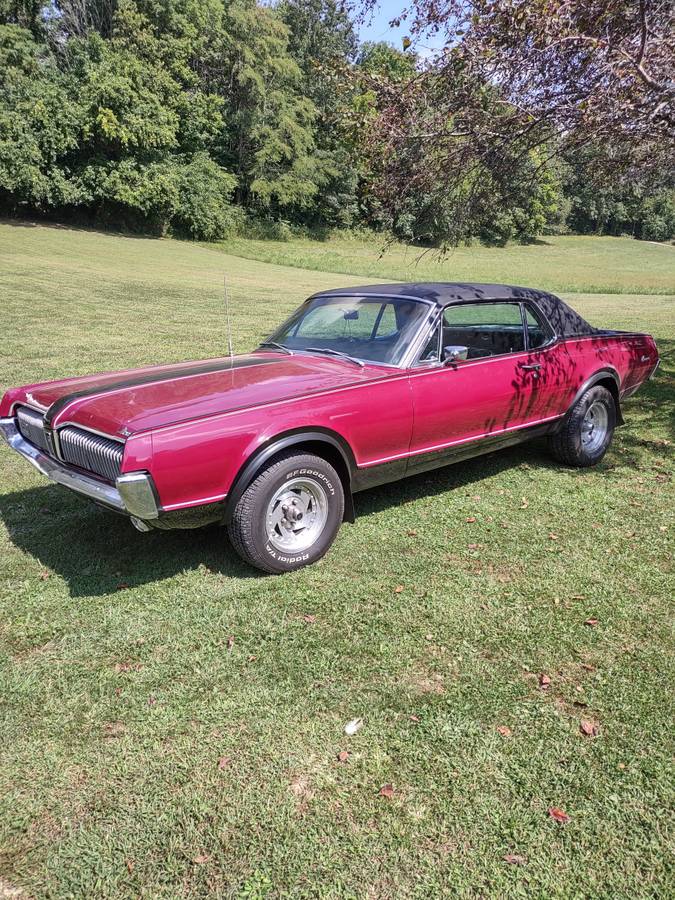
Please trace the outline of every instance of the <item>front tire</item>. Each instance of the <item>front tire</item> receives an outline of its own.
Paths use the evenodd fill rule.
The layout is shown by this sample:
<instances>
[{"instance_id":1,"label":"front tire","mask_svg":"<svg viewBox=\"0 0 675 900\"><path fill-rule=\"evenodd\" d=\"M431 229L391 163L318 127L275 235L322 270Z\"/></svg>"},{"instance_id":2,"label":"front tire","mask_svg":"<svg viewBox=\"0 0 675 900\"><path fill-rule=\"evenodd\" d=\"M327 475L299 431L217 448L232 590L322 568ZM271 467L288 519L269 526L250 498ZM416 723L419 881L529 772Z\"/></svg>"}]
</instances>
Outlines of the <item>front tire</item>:
<instances>
[{"instance_id":1,"label":"front tire","mask_svg":"<svg viewBox=\"0 0 675 900\"><path fill-rule=\"evenodd\" d=\"M288 453L279 457L255 477L236 504L232 520L228 527L228 535L235 550L246 562L263 571L275 574L292 571L315 562L325 554L333 542L343 518L344 508L344 493L341 481L336 471L325 459L312 454Z\"/></svg>"},{"instance_id":2,"label":"front tire","mask_svg":"<svg viewBox=\"0 0 675 900\"><path fill-rule=\"evenodd\" d=\"M566 417L560 430L549 438L549 446L556 459L568 465L579 467L590 467L600 462L610 446L616 423L616 408L614 399L609 390L602 386L597 386L589 389L579 398Z\"/></svg>"}]
</instances>

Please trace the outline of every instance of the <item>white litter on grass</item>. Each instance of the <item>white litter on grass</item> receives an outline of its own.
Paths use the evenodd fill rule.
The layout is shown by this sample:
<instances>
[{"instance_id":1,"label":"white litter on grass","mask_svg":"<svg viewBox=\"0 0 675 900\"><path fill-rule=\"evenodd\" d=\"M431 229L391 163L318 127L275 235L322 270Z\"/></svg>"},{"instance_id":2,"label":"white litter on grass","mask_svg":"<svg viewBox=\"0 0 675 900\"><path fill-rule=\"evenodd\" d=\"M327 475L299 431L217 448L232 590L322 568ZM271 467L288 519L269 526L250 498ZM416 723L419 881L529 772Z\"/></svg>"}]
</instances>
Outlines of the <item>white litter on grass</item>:
<instances>
[{"instance_id":1,"label":"white litter on grass","mask_svg":"<svg viewBox=\"0 0 675 900\"><path fill-rule=\"evenodd\" d=\"M360 718L354 718L348 722L345 726L344 731L346 735L351 736L355 735L363 726L363 720Z\"/></svg>"}]
</instances>

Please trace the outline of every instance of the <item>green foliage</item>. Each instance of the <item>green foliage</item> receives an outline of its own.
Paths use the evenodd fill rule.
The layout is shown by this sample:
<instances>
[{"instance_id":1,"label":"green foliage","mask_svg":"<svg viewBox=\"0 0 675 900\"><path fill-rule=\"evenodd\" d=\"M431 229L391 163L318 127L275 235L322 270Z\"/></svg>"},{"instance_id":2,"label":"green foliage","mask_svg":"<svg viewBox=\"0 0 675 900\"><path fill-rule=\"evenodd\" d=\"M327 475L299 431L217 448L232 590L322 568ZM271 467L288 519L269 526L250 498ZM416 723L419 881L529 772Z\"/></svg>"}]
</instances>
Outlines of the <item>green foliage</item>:
<instances>
[{"instance_id":1,"label":"green foliage","mask_svg":"<svg viewBox=\"0 0 675 900\"><path fill-rule=\"evenodd\" d=\"M227 200L232 194L236 185L236 178L219 167L207 154L202 152L194 155L191 160L180 167L177 186L178 194L172 221L175 229L183 235L204 240L216 240L232 230L240 218L237 208L231 205Z\"/></svg>"},{"instance_id":2,"label":"green foliage","mask_svg":"<svg viewBox=\"0 0 675 900\"><path fill-rule=\"evenodd\" d=\"M387 42L367 42L362 43L358 56L358 65L366 73L377 76L383 76L394 82L403 82L415 76L417 69L418 60L416 54L412 52L402 52Z\"/></svg>"},{"instance_id":3,"label":"green foliage","mask_svg":"<svg viewBox=\"0 0 675 900\"><path fill-rule=\"evenodd\" d=\"M16 25L0 25L0 196L7 209L35 208L39 210L79 203L82 199L81 192L69 169L58 164L60 160L77 150L81 136L82 111L79 102L69 89L69 80L57 67L53 55L42 45L36 44L28 31Z\"/></svg>"},{"instance_id":4,"label":"green foliage","mask_svg":"<svg viewBox=\"0 0 675 900\"><path fill-rule=\"evenodd\" d=\"M435 74L436 99L394 129L383 113L391 96L415 95L422 72L434 74L433 64L383 42L358 43L354 27L340 0L281 0L276 6L254 0L63 0L0 0L0 209L11 214L31 213L159 234L173 231L196 239L215 240L258 217L261 233L325 232L329 228L370 228L419 244L443 246L476 239L491 244L534 241L543 232L565 228L587 233L622 234L662 241L675 235L675 201L669 184L598 187L592 178L595 154L586 150L568 163L563 195L559 170L543 160L549 144L492 151L489 141L476 168L476 143L461 124L463 108L448 116L441 112L454 65L455 88L463 103L481 106L481 129L501 107L496 86L466 78L455 55ZM456 176L448 177L447 147L455 154Z\"/></svg>"},{"instance_id":5,"label":"green foliage","mask_svg":"<svg viewBox=\"0 0 675 900\"><path fill-rule=\"evenodd\" d=\"M593 143L572 154L568 154L565 161L564 185L570 208L567 217L567 226L575 233L586 234L629 235L646 240L665 241L675 238L675 183L670 169L641 176L635 173L629 178L609 180L597 172L594 165L599 152Z\"/></svg>"}]
</instances>

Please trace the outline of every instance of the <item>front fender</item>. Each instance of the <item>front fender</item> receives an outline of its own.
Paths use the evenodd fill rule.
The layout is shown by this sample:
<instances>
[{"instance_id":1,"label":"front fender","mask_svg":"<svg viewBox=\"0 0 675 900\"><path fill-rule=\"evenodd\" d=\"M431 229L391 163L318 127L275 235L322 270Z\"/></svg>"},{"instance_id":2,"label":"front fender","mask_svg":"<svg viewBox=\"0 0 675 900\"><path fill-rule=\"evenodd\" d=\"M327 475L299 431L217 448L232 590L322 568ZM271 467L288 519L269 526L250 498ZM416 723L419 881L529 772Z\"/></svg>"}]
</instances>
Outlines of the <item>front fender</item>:
<instances>
[{"instance_id":1,"label":"front fender","mask_svg":"<svg viewBox=\"0 0 675 900\"><path fill-rule=\"evenodd\" d=\"M351 481L356 465L352 450L344 439L338 434L327 429L314 428L310 429L298 429L273 437L255 451L239 470L227 495L223 522L228 525L231 520L237 503L247 488L260 471L278 454L294 448L324 456L337 470L342 482L345 498L345 521L353 522L355 518Z\"/></svg>"}]
</instances>

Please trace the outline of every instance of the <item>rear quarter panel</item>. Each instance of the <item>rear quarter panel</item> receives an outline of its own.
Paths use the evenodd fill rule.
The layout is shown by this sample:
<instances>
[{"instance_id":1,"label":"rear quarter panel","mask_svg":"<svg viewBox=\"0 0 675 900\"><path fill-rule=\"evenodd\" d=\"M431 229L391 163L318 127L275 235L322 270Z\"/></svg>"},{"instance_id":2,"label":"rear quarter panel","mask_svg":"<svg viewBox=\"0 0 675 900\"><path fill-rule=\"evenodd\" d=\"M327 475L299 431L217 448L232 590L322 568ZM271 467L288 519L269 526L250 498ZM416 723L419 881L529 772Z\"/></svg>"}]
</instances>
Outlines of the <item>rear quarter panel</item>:
<instances>
[{"instance_id":1,"label":"rear quarter panel","mask_svg":"<svg viewBox=\"0 0 675 900\"><path fill-rule=\"evenodd\" d=\"M608 332L595 335L568 339L532 354L532 360L541 363L539 390L541 394L541 416L562 415L569 409L579 390L589 378L601 370L606 370L614 375L619 384L620 397L633 392L652 372L658 360L658 351L652 338L648 335Z\"/></svg>"}]
</instances>

